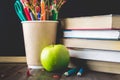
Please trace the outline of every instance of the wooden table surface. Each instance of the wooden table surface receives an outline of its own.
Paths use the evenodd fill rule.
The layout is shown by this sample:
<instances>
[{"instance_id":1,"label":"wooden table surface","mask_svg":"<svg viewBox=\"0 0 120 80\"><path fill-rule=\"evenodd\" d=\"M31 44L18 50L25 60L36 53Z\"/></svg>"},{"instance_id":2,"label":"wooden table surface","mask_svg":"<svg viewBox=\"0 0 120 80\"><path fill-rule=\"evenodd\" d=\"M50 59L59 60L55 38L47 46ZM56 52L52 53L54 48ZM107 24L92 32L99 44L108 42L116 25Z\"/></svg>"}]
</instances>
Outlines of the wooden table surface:
<instances>
[{"instance_id":1,"label":"wooden table surface","mask_svg":"<svg viewBox=\"0 0 120 80\"><path fill-rule=\"evenodd\" d=\"M118 74L103 73L101 72L89 71L85 72L81 77L79 77L75 75L74 75L67 77L63 75L63 72L58 72L60 73L54 72L49 72L42 70L30 70L31 75L28 77L26 73L27 71L28 73L27 66L25 63L0 63L0 80L120 80L120 75Z\"/></svg>"}]
</instances>

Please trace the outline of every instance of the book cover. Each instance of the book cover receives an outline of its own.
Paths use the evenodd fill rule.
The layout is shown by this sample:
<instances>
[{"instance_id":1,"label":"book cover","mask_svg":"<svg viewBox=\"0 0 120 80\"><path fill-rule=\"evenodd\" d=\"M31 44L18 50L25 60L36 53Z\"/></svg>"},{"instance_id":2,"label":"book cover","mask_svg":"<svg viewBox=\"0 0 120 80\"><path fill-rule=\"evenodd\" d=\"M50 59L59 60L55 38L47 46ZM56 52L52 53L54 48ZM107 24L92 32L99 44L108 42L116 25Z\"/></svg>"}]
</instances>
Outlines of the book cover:
<instances>
[{"instance_id":1,"label":"book cover","mask_svg":"<svg viewBox=\"0 0 120 80\"><path fill-rule=\"evenodd\" d=\"M92 60L102 61L115 62L120 62L120 56L119 58L120 54L120 51L105 50L98 50L92 49L78 48L80 49L76 48L78 49L74 48L68 48L70 56L73 57L81 59Z\"/></svg>"},{"instance_id":2,"label":"book cover","mask_svg":"<svg viewBox=\"0 0 120 80\"><path fill-rule=\"evenodd\" d=\"M115 40L113 39L118 40L120 37L120 30L67 30L63 31L63 37L66 38L81 38L85 39L83 38L88 39L106 39L110 40L108 39Z\"/></svg>"},{"instance_id":3,"label":"book cover","mask_svg":"<svg viewBox=\"0 0 120 80\"><path fill-rule=\"evenodd\" d=\"M63 44L67 47L78 48L84 48L95 49L108 50L113 50L120 51L120 41L118 40L100 40L86 39L75 39L71 38L73 39L64 38L63 40Z\"/></svg>"},{"instance_id":4,"label":"book cover","mask_svg":"<svg viewBox=\"0 0 120 80\"><path fill-rule=\"evenodd\" d=\"M71 29L69 30L73 29L71 30L76 29L80 29L84 30L89 29L96 29L94 30L99 29L103 29L101 30L107 29L111 29L109 30L114 29L120 29L120 15L107 14L109 15L104 15L90 16L76 17L70 18L66 18L62 20L61 21L63 29Z\"/></svg>"}]
</instances>

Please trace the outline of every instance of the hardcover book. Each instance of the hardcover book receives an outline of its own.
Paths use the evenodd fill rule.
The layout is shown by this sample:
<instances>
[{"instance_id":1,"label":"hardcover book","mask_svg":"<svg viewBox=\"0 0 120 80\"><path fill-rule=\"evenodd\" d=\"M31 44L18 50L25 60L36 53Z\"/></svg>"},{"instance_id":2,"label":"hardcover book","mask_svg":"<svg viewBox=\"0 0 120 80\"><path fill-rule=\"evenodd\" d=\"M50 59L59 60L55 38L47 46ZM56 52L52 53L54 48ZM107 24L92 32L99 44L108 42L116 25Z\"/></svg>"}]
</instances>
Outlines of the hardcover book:
<instances>
[{"instance_id":1,"label":"hardcover book","mask_svg":"<svg viewBox=\"0 0 120 80\"><path fill-rule=\"evenodd\" d=\"M66 47L77 48L85 48L94 49L107 50L111 50L120 51L120 41L118 40L100 40L86 39L77 39L71 38L73 39L65 38L67 39L63 39L63 43Z\"/></svg>"},{"instance_id":2,"label":"hardcover book","mask_svg":"<svg viewBox=\"0 0 120 80\"><path fill-rule=\"evenodd\" d=\"M63 29L81 29L83 30L86 29L84 30L89 29L103 29L101 30L106 29L120 29L120 15L119 15L107 14L109 15L104 15L90 16L77 17L71 18L66 18L62 20L61 21Z\"/></svg>"},{"instance_id":3,"label":"hardcover book","mask_svg":"<svg viewBox=\"0 0 120 80\"><path fill-rule=\"evenodd\" d=\"M120 62L120 56L119 58L120 54L120 51L116 51L106 50L98 50L92 49L78 48L80 49L76 48L71 48L73 49L69 48L68 48L70 56L73 57L81 59L92 60L102 61L113 62Z\"/></svg>"},{"instance_id":4,"label":"hardcover book","mask_svg":"<svg viewBox=\"0 0 120 80\"><path fill-rule=\"evenodd\" d=\"M88 39L106 39L110 40L108 39L114 40L118 40L120 37L120 30L66 30L64 31L63 32L63 37L66 38L81 38L85 39L83 38Z\"/></svg>"}]
</instances>

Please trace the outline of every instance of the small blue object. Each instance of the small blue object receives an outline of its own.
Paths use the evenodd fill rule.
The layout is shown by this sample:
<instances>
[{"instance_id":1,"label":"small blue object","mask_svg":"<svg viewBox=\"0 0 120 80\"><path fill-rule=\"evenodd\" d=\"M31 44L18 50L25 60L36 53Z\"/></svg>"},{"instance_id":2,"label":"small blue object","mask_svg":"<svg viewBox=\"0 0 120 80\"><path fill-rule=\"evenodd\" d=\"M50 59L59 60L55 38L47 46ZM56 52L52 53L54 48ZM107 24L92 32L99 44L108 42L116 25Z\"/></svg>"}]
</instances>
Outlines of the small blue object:
<instances>
[{"instance_id":1,"label":"small blue object","mask_svg":"<svg viewBox=\"0 0 120 80\"><path fill-rule=\"evenodd\" d=\"M72 68L74 69L71 69L64 73L65 76L69 76L77 72L77 68Z\"/></svg>"},{"instance_id":2,"label":"small blue object","mask_svg":"<svg viewBox=\"0 0 120 80\"><path fill-rule=\"evenodd\" d=\"M38 20L40 20L40 15L41 17L40 12L38 12L38 16L37 14Z\"/></svg>"},{"instance_id":3,"label":"small blue object","mask_svg":"<svg viewBox=\"0 0 120 80\"><path fill-rule=\"evenodd\" d=\"M81 76L84 71L83 68L80 68L80 69L77 74L77 76Z\"/></svg>"}]
</instances>

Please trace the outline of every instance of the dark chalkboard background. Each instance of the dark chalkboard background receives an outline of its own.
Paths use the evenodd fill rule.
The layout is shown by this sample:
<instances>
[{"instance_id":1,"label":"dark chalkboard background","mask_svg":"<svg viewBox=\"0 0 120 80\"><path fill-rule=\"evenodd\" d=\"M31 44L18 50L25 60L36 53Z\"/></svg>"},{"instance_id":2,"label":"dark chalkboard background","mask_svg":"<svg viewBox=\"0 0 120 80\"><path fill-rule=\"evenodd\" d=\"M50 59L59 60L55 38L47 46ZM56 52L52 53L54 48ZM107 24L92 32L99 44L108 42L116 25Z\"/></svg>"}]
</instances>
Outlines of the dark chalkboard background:
<instances>
[{"instance_id":1,"label":"dark chalkboard background","mask_svg":"<svg viewBox=\"0 0 120 80\"><path fill-rule=\"evenodd\" d=\"M25 54L24 43L22 30L21 23L18 17L15 12L14 8L14 4L15 0L0 0L0 56L24 56ZM94 15L105 14L111 14L109 13L119 14L120 12L120 4L119 0L67 0L68 2L62 6L61 10L60 11L59 18L73 17L82 16Z\"/></svg>"},{"instance_id":2,"label":"dark chalkboard background","mask_svg":"<svg viewBox=\"0 0 120 80\"><path fill-rule=\"evenodd\" d=\"M26 55L25 54L24 45L23 36L22 29L20 21L17 16L14 9L14 4L15 0L1 0L0 3L0 56L15 56L13 55L18 56Z\"/></svg>"}]
</instances>

